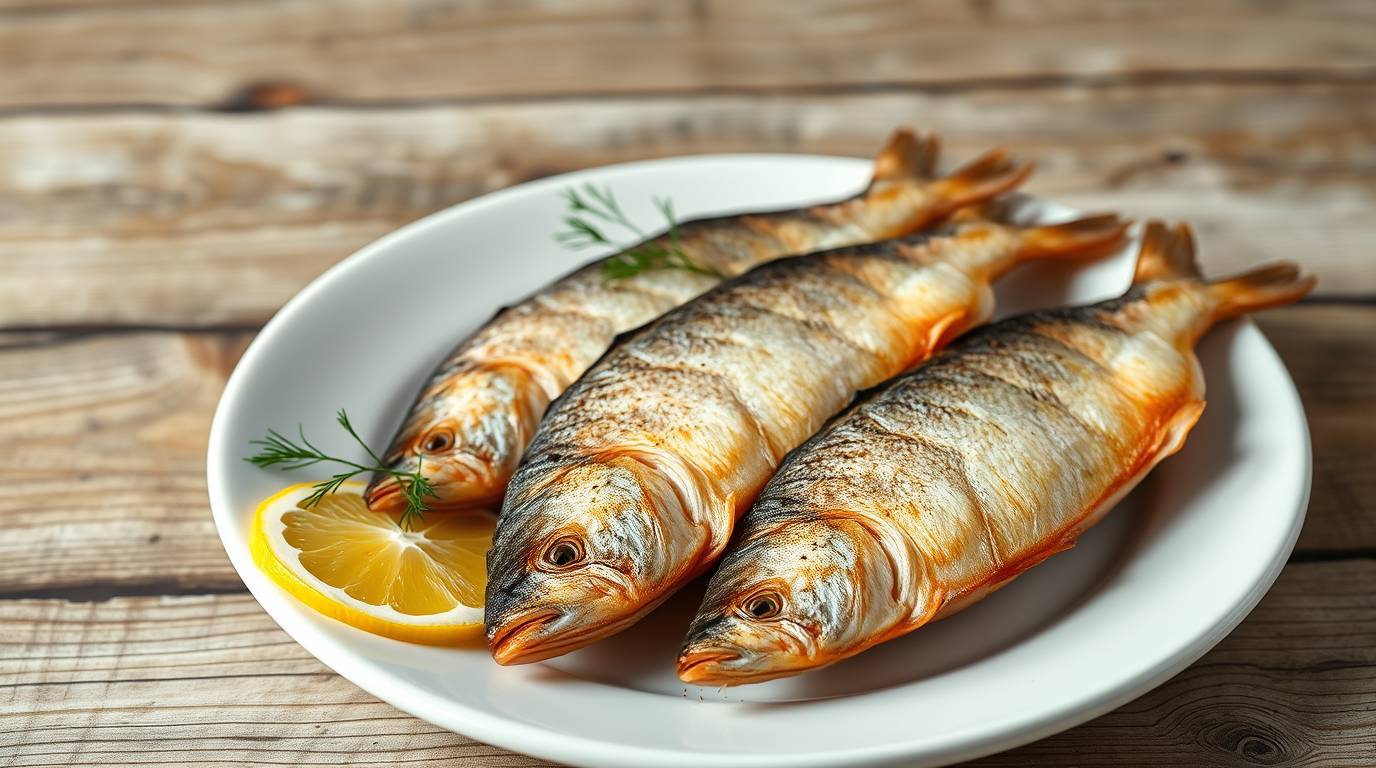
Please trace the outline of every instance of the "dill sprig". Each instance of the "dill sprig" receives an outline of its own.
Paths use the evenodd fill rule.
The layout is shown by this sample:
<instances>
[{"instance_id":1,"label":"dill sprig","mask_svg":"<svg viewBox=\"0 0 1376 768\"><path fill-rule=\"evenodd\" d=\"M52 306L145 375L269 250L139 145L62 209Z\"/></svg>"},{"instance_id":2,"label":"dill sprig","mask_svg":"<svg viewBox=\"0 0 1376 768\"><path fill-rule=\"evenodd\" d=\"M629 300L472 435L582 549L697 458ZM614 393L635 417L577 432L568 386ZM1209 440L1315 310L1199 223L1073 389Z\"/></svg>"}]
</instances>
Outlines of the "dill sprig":
<instances>
[{"instance_id":1,"label":"dill sprig","mask_svg":"<svg viewBox=\"0 0 1376 768\"><path fill-rule=\"evenodd\" d=\"M662 242L663 238L652 238L625 214L609 187L600 188L586 183L581 194L577 189L567 189L564 195L569 207L569 214L563 219L568 229L555 235L556 242L576 250L597 246L613 246L620 252L604 261L602 269L604 277L609 280L625 279L649 270L673 269L721 277L721 272L696 264L681 247L678 225L671 201L666 198L654 198L653 202L667 222L667 244ZM608 225L625 230L634 235L638 244L630 245L621 243L606 233Z\"/></svg>"},{"instance_id":2,"label":"dill sprig","mask_svg":"<svg viewBox=\"0 0 1376 768\"><path fill-rule=\"evenodd\" d=\"M244 459L260 468L275 467L285 471L299 470L325 461L345 465L348 469L334 474L328 479L315 484L313 493L300 503L309 509L319 503L324 497L337 491L344 482L361 473L385 473L397 479L406 505L398 522L404 530L409 530L414 520L423 522L423 514L430 509L426 499L437 495L428 479L421 473L420 454L415 472L404 472L386 466L382 459L366 444L353 427L345 410L341 408L336 415L337 422L362 448L373 463L368 465L329 455L312 444L306 437L302 426L298 425L299 444L273 429L269 429L265 438L250 441L251 445L258 446L258 453Z\"/></svg>"}]
</instances>

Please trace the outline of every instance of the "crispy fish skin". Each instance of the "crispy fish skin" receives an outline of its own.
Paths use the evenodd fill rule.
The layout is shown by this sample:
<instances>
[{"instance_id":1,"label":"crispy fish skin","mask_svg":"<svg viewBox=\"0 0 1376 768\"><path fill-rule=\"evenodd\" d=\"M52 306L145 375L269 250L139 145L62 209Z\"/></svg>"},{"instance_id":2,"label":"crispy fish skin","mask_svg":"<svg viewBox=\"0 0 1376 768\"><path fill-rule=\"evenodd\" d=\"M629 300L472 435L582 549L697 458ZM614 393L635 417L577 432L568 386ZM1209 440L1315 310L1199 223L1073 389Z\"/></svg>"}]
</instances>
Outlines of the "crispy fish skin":
<instances>
[{"instance_id":1,"label":"crispy fish skin","mask_svg":"<svg viewBox=\"0 0 1376 768\"><path fill-rule=\"evenodd\" d=\"M603 260L585 266L504 311L464 341L441 363L421 390L383 458L388 465L401 472L423 472L437 493L429 501L437 510L496 504L548 404L604 354L619 334L638 327L721 282L716 276L679 270L652 270L626 279L608 280L602 273ZM809 251L875 241L913 232L963 206L989 198L1018 185L1031 169L995 150L947 178L932 179L937 140L899 130L877 158L873 182L862 195L834 204L781 212L728 216L683 223L678 227L679 247L698 265L732 277L774 258ZM398 482L390 475L378 474L365 494L372 509L395 510L403 503Z\"/></svg>"},{"instance_id":2,"label":"crispy fish skin","mask_svg":"<svg viewBox=\"0 0 1376 768\"><path fill-rule=\"evenodd\" d=\"M685 682L719 685L760 682L832 663L971 604L1049 556L1068 548L1161 460L1179 449L1203 408L1204 381L1193 349L1197 338L1218 320L1297 299L1313 287L1292 265L1280 265L1224 281L1206 284L1193 266L1193 239L1183 225L1171 233L1160 222L1148 225L1135 284L1123 297L1094 305L1032 313L982 328L846 413L790 456L741 522L741 537L717 570L679 657L678 672Z\"/></svg>"},{"instance_id":3,"label":"crispy fish skin","mask_svg":"<svg viewBox=\"0 0 1376 768\"><path fill-rule=\"evenodd\" d=\"M549 411L509 488L488 559L487 630L494 657L503 664L538 661L594 641L627 626L714 562L725 547L738 513L746 508L784 457L862 390L906 369L967 328L988 318L992 304L991 281L1021 259L1082 257L1118 244L1127 226L1112 216L1100 216L1056 226L1025 229L990 223L963 226L953 232L774 261L723 285L657 321L620 345L568 390Z\"/></svg>"}]
</instances>

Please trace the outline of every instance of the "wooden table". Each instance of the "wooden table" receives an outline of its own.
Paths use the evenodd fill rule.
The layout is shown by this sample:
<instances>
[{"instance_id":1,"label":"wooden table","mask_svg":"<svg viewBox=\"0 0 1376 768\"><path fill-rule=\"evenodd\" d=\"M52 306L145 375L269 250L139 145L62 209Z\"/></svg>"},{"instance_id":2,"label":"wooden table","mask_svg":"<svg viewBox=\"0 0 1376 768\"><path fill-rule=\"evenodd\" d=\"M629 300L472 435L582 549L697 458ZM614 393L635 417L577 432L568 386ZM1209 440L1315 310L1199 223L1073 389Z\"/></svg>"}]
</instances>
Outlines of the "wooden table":
<instances>
[{"instance_id":1,"label":"wooden table","mask_svg":"<svg viewBox=\"0 0 1376 768\"><path fill-rule=\"evenodd\" d=\"M868 155L897 123L940 129L955 159L1001 143L1039 162L1030 190L1076 206L1195 221L1211 273L1275 258L1298 258L1322 280L1313 299L1257 319L1295 376L1311 420L1315 469L1312 504L1298 550L1263 604L1217 648L1166 685L1105 717L980 765L1376 765L1376 167L1376 6L1357 2L969 2L616 2L315 2L311 0L0 0L0 584L0 766L156 763L222 765L537 764L405 716L330 672L281 632L247 593L223 554L207 508L203 461L209 418L228 371L260 325L307 280L366 242L421 215L512 183L581 167L640 158L720 151L785 151Z\"/></svg>"}]
</instances>

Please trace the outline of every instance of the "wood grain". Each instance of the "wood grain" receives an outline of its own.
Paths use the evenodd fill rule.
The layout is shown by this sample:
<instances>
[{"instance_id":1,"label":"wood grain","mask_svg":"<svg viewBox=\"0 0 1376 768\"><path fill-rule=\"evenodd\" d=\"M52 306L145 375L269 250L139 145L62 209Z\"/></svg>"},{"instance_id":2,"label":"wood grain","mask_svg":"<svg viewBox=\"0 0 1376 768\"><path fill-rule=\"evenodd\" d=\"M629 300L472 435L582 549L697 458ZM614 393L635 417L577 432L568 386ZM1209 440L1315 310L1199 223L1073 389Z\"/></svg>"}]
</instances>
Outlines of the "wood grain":
<instances>
[{"instance_id":1,"label":"wood grain","mask_svg":"<svg viewBox=\"0 0 1376 768\"><path fill-rule=\"evenodd\" d=\"M960 4L895 0L857 4L821 0L738 3L722 0L646 3L610 0L562 4L417 0L383 3L318 3L311 0L160 2L112 2L3 0L0 17L0 106L123 104L208 105L254 103L255 85L276 84L265 103L275 105L283 92L297 94L287 100L384 101L544 95L852 86L879 83L924 83L1189 74L1363 76L1376 66L1376 16L1368 4L1349 2L1171 2L1112 5L1089 2Z\"/></svg>"},{"instance_id":2,"label":"wood grain","mask_svg":"<svg viewBox=\"0 0 1376 768\"><path fill-rule=\"evenodd\" d=\"M204 455L210 416L227 373L248 339L246 334L145 332L75 337L12 333L0 346L0 520L0 596L62 596L88 599L107 595L235 591L242 587L225 557L206 506ZM1259 320L1294 375L1306 404L1313 434L1315 477L1309 516L1299 547L1308 553L1376 549L1376 421L1351 416L1376 410L1376 306L1301 306L1264 314Z\"/></svg>"},{"instance_id":3,"label":"wood grain","mask_svg":"<svg viewBox=\"0 0 1376 768\"><path fill-rule=\"evenodd\" d=\"M488 766L523 766L543 764L444 732L380 703L323 667L279 630L248 595L169 598L118 598L102 603L73 603L57 600L0 601L0 765L53 766L125 764L316 765L442 762ZM978 763L989 766L1358 765L1376 762L1376 747L1368 737L1376 721L1376 598L1367 587L1376 577L1376 561L1290 565L1256 611L1214 650L1172 681L1112 713L1070 731Z\"/></svg>"},{"instance_id":4,"label":"wood grain","mask_svg":"<svg viewBox=\"0 0 1376 768\"><path fill-rule=\"evenodd\" d=\"M375 699L329 671L279 629L250 596L236 595L171 598L119 598L103 603L73 603L57 600L0 601L0 766L148 764L196 765L382 765L447 760L464 765L523 766L544 764L466 739L412 718Z\"/></svg>"},{"instance_id":5,"label":"wood grain","mask_svg":"<svg viewBox=\"0 0 1376 768\"><path fill-rule=\"evenodd\" d=\"M248 595L226 559L208 513L203 461L210 416L228 373L256 329L307 281L365 243L425 214L520 181L607 163L708 152L815 152L865 157L899 123L943 131L952 160L1004 143L1041 166L1030 190L1075 206L1195 222L1209 272L1228 272L1266 259L1297 259L1319 275L1321 300L1258 318L1294 376L1308 413L1314 451L1314 494L1295 557L1257 611L1199 663L1148 695L1082 727L974 764L981 766L1375 766L1376 748L1376 404L1376 5L1358 0L1166 0L1162 2L842 0L582 0L572 3L495 0L0 0L0 582L0 767L90 765L546 765L411 719L330 672L281 632Z\"/></svg>"},{"instance_id":6,"label":"wood grain","mask_svg":"<svg viewBox=\"0 0 1376 768\"><path fill-rule=\"evenodd\" d=\"M1290 565L1255 611L1209 654L1160 688L1090 723L1028 746L979 761L980 766L1310 766L1355 766L1376 764L1376 743L1369 737L1376 725L1376 710L1371 705L1376 676L1376 597L1367 586L1376 571L1376 562L1368 560Z\"/></svg>"},{"instance_id":7,"label":"wood grain","mask_svg":"<svg viewBox=\"0 0 1376 768\"><path fill-rule=\"evenodd\" d=\"M665 97L372 110L300 109L242 115L143 112L0 118L0 252L5 253L6 279L0 282L0 328L110 324L198 327L261 323L309 279L362 244L426 213L517 181L617 161L722 151L788 151L869 156L893 126L912 122L944 132L953 162L993 145L1008 145L1040 164L1029 190L1081 208L1118 209L1127 215L1191 219L1201 232L1206 268L1222 272L1269 259L1298 258L1319 275L1323 295L1376 294L1370 249L1376 232L1376 83L1226 85L1186 83L1095 88L1001 89L953 93L878 92L855 95Z\"/></svg>"},{"instance_id":8,"label":"wood grain","mask_svg":"<svg viewBox=\"0 0 1376 768\"><path fill-rule=\"evenodd\" d=\"M1308 516L1296 548L1303 553L1352 553L1368 556L1376 549L1376 308L1376 306L1376 304L1305 307L1261 315L1259 322L1294 378L1308 416L1313 457L1313 483Z\"/></svg>"},{"instance_id":9,"label":"wood grain","mask_svg":"<svg viewBox=\"0 0 1376 768\"><path fill-rule=\"evenodd\" d=\"M187 335L147 333L83 336L13 334L0 338L0 521L0 595L58 593L73 597L98 597L102 591L168 592L237 590L243 588L229 566L208 513L205 480L205 450L210 416L229 371L249 338L240 334Z\"/></svg>"}]
</instances>

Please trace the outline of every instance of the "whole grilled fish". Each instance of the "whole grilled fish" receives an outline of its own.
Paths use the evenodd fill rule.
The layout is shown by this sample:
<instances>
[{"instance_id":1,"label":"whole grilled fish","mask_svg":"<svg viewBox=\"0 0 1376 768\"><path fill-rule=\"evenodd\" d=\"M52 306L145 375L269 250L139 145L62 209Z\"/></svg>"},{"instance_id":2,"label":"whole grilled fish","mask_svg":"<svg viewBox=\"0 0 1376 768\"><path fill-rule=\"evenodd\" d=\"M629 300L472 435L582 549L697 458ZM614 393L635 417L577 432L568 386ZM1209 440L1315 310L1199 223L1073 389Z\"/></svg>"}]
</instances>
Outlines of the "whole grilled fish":
<instances>
[{"instance_id":1,"label":"whole grilled fish","mask_svg":"<svg viewBox=\"0 0 1376 768\"><path fill-rule=\"evenodd\" d=\"M1172 234L1159 222L1147 226L1133 287L1120 298L1088 306L1031 313L982 328L846 413L788 457L741 523L741 536L715 572L678 660L679 677L693 683L724 685L760 682L833 663L972 604L1040 561L1070 547L1163 458L1178 450L1203 409L1204 381L1192 347L1213 323L1247 312L1296 300L1313 287L1291 264L1268 267L1222 282L1205 283L1194 266L1191 234L1182 224Z\"/></svg>"},{"instance_id":2,"label":"whole grilled fish","mask_svg":"<svg viewBox=\"0 0 1376 768\"><path fill-rule=\"evenodd\" d=\"M408 473L420 471L433 485L432 507L448 509L498 502L547 405L603 355L618 334L640 326L721 282L717 276L682 270L658 270L609 281L602 271L603 260L585 266L502 312L456 347L425 383L383 458L394 469ZM993 151L947 178L932 179L937 140L899 130L876 159L872 184L857 197L833 204L780 212L734 215L679 224L676 245L698 266L730 277L781 256L886 239L916 231L959 208L991 197L1018 185L1031 168L1014 163L1001 151ZM392 475L378 474L365 494L371 508L392 512L403 503L398 482ZM668 246L667 234L658 244Z\"/></svg>"},{"instance_id":3,"label":"whole grilled fish","mask_svg":"<svg viewBox=\"0 0 1376 768\"><path fill-rule=\"evenodd\" d=\"M594 641L627 626L714 562L725 547L738 513L746 509L784 456L863 390L899 373L969 327L987 319L993 302L990 282L1022 259L1083 256L1118 245L1126 227L1113 216L1100 216L1057 226L1023 229L997 224L965 225L953 232L790 258L761 266L672 312L615 348L551 407L509 488L488 557L487 630L493 656L503 664L539 661Z\"/></svg>"}]
</instances>

